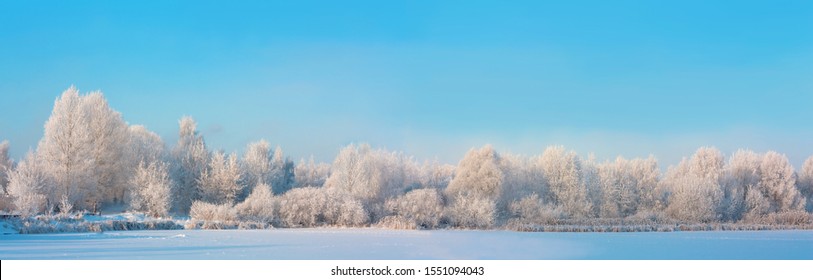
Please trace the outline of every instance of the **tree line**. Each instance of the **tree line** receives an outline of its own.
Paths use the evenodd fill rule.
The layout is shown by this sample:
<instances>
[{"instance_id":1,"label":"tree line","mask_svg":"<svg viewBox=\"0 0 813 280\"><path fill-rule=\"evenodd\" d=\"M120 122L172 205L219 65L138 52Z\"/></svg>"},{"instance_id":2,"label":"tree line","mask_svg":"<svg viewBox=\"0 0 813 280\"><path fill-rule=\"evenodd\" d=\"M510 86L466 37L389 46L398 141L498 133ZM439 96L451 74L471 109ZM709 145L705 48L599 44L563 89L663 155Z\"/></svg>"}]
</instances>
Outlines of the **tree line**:
<instances>
[{"instance_id":1,"label":"tree line","mask_svg":"<svg viewBox=\"0 0 813 280\"><path fill-rule=\"evenodd\" d=\"M157 217L188 215L200 221L247 222L287 227L379 225L398 228L490 228L508 225L540 225L573 222L587 223L644 220L660 223L673 222L695 223L810 224L813 205L813 155L796 172L785 155L771 151L759 154L749 150L739 150L727 158L714 147L703 147L663 173L654 157L627 159L620 157L613 161L599 162L591 157L585 158L561 146L549 146L539 155L529 156L499 153L490 145L470 150L456 166L427 161L420 162L402 153L373 148L366 144L352 144L342 148L331 164L302 160L297 164L285 156L280 147L274 148L265 140L249 143L242 155L209 150L192 117L182 117L179 122L178 141L169 149L158 135L139 125L129 125L109 105L100 91L82 95L72 86L57 98L40 143L17 164L8 157L8 142L0 143L0 185L10 203L5 210L25 216L80 211L96 212L105 207L120 206Z\"/></svg>"}]
</instances>

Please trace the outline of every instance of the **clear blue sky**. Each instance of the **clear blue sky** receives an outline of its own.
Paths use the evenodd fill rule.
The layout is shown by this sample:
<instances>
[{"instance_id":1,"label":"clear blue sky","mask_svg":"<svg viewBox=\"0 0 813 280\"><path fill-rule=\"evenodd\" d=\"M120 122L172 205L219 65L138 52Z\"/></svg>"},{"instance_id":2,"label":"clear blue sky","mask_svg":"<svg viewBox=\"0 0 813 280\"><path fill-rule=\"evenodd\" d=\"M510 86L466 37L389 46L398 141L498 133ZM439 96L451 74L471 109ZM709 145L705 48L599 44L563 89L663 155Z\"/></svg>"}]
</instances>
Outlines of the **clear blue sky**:
<instances>
[{"instance_id":1,"label":"clear blue sky","mask_svg":"<svg viewBox=\"0 0 813 280\"><path fill-rule=\"evenodd\" d=\"M611 1L299 1L186 1L1 1L0 8L0 139L10 139L13 156L18 158L37 143L56 96L74 83L82 92L101 90L129 124L142 124L161 135L170 146L176 140L177 120L185 114L196 118L210 148L241 152L247 143L263 138L281 147L296 160L313 154L319 160L330 161L341 147L352 142L364 142L428 159L456 163L469 148L492 142L499 151L538 155L547 145L560 144L584 154L594 152L599 159L656 155L663 165L673 164L700 146L714 145L728 154L742 147L762 152L771 149L787 154L797 168L813 151L813 1Z\"/></svg>"}]
</instances>

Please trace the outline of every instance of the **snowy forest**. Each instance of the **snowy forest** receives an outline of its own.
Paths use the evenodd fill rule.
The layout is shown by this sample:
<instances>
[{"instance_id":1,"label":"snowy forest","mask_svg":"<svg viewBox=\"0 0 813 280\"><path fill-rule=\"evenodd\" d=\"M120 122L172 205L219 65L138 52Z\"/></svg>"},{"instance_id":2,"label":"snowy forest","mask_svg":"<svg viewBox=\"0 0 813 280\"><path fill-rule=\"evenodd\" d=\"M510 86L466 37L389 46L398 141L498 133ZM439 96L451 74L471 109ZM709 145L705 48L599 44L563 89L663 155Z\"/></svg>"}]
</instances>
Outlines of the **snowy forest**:
<instances>
[{"instance_id":1,"label":"snowy forest","mask_svg":"<svg viewBox=\"0 0 813 280\"><path fill-rule=\"evenodd\" d=\"M741 228L751 225L780 225L810 227L813 222L813 156L809 157L800 169L794 169L785 155L772 151L762 153L742 149L728 156L713 147L701 147L664 172L654 157L628 159L621 157L611 161L597 162L592 156L584 158L562 146L548 146L538 155L501 154L491 145L471 149L455 166L430 161L420 162L405 154L372 147L366 144L350 144L339 151L332 163L318 163L312 159L295 162L264 139L247 144L244 154L227 153L209 148L192 117L182 117L179 122L177 143L164 143L157 134L140 125L130 125L109 105L101 92L82 94L72 86L55 100L52 113L44 126L44 135L35 149L16 163L8 154L9 142L0 143L0 185L4 194L0 205L2 211L27 219L76 213L97 213L104 209L122 209L160 219L188 217L187 228L248 228L336 226L349 227L373 226L404 229L464 228L478 229L547 230L557 226L570 226L575 230L591 227L626 225L730 225Z\"/></svg>"}]
</instances>

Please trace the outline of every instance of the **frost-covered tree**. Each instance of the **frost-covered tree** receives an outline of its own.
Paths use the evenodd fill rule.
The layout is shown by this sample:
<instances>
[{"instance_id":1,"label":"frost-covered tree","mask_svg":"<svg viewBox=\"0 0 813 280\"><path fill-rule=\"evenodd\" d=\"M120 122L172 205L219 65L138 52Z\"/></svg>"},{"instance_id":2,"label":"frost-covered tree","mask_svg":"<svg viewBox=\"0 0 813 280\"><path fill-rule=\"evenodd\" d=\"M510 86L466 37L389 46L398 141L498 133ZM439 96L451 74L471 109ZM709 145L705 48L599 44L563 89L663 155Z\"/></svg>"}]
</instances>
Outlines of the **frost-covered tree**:
<instances>
[{"instance_id":1,"label":"frost-covered tree","mask_svg":"<svg viewBox=\"0 0 813 280\"><path fill-rule=\"evenodd\" d=\"M720 182L722 178L724 162L724 158L721 152L715 148L701 147L689 160L685 159L676 167L669 170L662 182L671 193L668 198L667 214L677 219L692 222L707 222L719 220L721 216L721 204L723 197L723 192Z\"/></svg>"},{"instance_id":2,"label":"frost-covered tree","mask_svg":"<svg viewBox=\"0 0 813 280\"><path fill-rule=\"evenodd\" d=\"M279 199L279 217L282 223L289 227L309 227L323 225L358 226L365 224L369 221L369 215L360 201L343 192L340 188L326 188L304 187L293 189L283 194Z\"/></svg>"},{"instance_id":3,"label":"frost-covered tree","mask_svg":"<svg viewBox=\"0 0 813 280\"><path fill-rule=\"evenodd\" d=\"M129 144L131 166L136 167L142 163L150 163L160 161L164 161L166 157L166 149L163 140L155 133L149 130L145 127L141 125L130 125L129 130L130 137Z\"/></svg>"},{"instance_id":4,"label":"frost-covered tree","mask_svg":"<svg viewBox=\"0 0 813 280\"><path fill-rule=\"evenodd\" d=\"M19 163L15 170L9 173L9 179L8 192L14 199L14 203L18 211L24 216L28 216L40 213L45 212L49 206L55 204L53 184L48 181L48 177L40 160L38 160L33 152L29 152L25 159Z\"/></svg>"},{"instance_id":5,"label":"frost-covered tree","mask_svg":"<svg viewBox=\"0 0 813 280\"><path fill-rule=\"evenodd\" d=\"M93 150L91 132L87 124L91 122L91 114L86 110L78 91L75 87L70 87L55 101L52 113L45 125L44 135L37 148L37 158L42 161L43 168L55 187L54 192L48 197L52 202L63 198L68 203L87 209L94 208L98 202L100 190L95 175L93 154L97 154Z\"/></svg>"},{"instance_id":6,"label":"frost-covered tree","mask_svg":"<svg viewBox=\"0 0 813 280\"><path fill-rule=\"evenodd\" d=\"M601 217L626 217L634 215L641 209L650 210L655 210L658 203L655 192L660 174L655 158L651 156L647 159L635 159L629 160L619 157L613 162L609 162L599 166L599 175L601 183L602 192L601 213Z\"/></svg>"},{"instance_id":7,"label":"frost-covered tree","mask_svg":"<svg viewBox=\"0 0 813 280\"><path fill-rule=\"evenodd\" d=\"M629 166L632 176L635 180L640 197L639 204L639 211L656 211L661 210L662 205L660 199L661 195L658 190L658 185L661 174L657 159L651 155L645 159L634 159L629 162Z\"/></svg>"},{"instance_id":8,"label":"frost-covered tree","mask_svg":"<svg viewBox=\"0 0 813 280\"><path fill-rule=\"evenodd\" d=\"M9 141L2 141L0 144L0 190L3 194L7 194L7 188L9 179L8 178L9 173L12 171L14 163L10 158L8 153L9 147Z\"/></svg>"},{"instance_id":9,"label":"frost-covered tree","mask_svg":"<svg viewBox=\"0 0 813 280\"><path fill-rule=\"evenodd\" d=\"M455 198L446 209L446 215L451 226L466 228L478 228L482 229L491 227L495 224L497 216L496 209L496 201L482 197L474 196L468 196L464 195Z\"/></svg>"},{"instance_id":10,"label":"frost-covered tree","mask_svg":"<svg viewBox=\"0 0 813 280\"><path fill-rule=\"evenodd\" d=\"M172 182L169 176L168 165L161 161L152 161L151 163L143 162L136 168L135 173L130 182L130 209L137 211L143 211L152 216L157 217L164 217L168 215L171 206L172 198Z\"/></svg>"},{"instance_id":11,"label":"frost-covered tree","mask_svg":"<svg viewBox=\"0 0 813 280\"><path fill-rule=\"evenodd\" d=\"M201 175L208 165L209 153L204 142L203 138L196 129L196 123L191 117L185 116L179 122L179 138L177 144L172 150L171 173L171 178L176 184L173 197L175 197L173 210L182 213L188 213L193 201L200 199L201 195L198 191L198 181L201 177Z\"/></svg>"},{"instance_id":12,"label":"frost-covered tree","mask_svg":"<svg viewBox=\"0 0 813 280\"><path fill-rule=\"evenodd\" d=\"M454 165L446 164L441 164L436 161L427 161L418 167L419 185L425 187L436 188L442 190L446 188L454 176L456 167Z\"/></svg>"},{"instance_id":13,"label":"frost-covered tree","mask_svg":"<svg viewBox=\"0 0 813 280\"><path fill-rule=\"evenodd\" d=\"M631 173L631 169L627 160L619 156L616 161L603 164L599 167L603 198L601 208L601 216L613 218L630 216L635 214L640 203L640 195L638 191L637 182Z\"/></svg>"},{"instance_id":14,"label":"frost-covered tree","mask_svg":"<svg viewBox=\"0 0 813 280\"><path fill-rule=\"evenodd\" d=\"M587 194L586 197L589 208L586 215L588 217L596 217L600 216L602 201L603 198L599 166L593 154L589 154L587 159L583 160L581 164L581 177L580 181Z\"/></svg>"},{"instance_id":15,"label":"frost-covered tree","mask_svg":"<svg viewBox=\"0 0 813 280\"><path fill-rule=\"evenodd\" d=\"M129 135L128 125L123 121L120 113L112 109L107 102L102 93L97 91L82 97L83 110L87 111L89 121L86 125L90 135L91 155L95 184L102 192L103 197L97 199L93 194L89 194L89 199L102 202L119 203L123 202L129 179L132 174L129 169L127 156Z\"/></svg>"},{"instance_id":16,"label":"frost-covered tree","mask_svg":"<svg viewBox=\"0 0 813 280\"><path fill-rule=\"evenodd\" d=\"M296 188L289 191L282 195L279 200L279 217L282 223L288 227L310 227L318 225L323 209L327 199L325 194L321 188L309 187Z\"/></svg>"},{"instance_id":17,"label":"frost-covered tree","mask_svg":"<svg viewBox=\"0 0 813 280\"><path fill-rule=\"evenodd\" d=\"M274 152L270 167L270 183L273 191L277 194L281 194L287 191L294 185L295 175L295 167L293 162L289 159L285 157L281 148L277 146Z\"/></svg>"},{"instance_id":18,"label":"frost-covered tree","mask_svg":"<svg viewBox=\"0 0 813 280\"><path fill-rule=\"evenodd\" d=\"M122 200L130 174L125 166L129 162L126 157L128 139L127 128L119 113L110 108L102 93L97 91L81 97L76 87L70 87L55 102L52 114L45 125L45 135L38 145L37 152L54 184L58 195L65 198L66 202L80 209L97 210L101 203L109 202L116 203Z\"/></svg>"},{"instance_id":19,"label":"frost-covered tree","mask_svg":"<svg viewBox=\"0 0 813 280\"><path fill-rule=\"evenodd\" d=\"M587 186L582 180L582 162L578 155L572 151L566 151L563 146L553 146L545 149L543 153L538 159L538 165L541 169L547 185L550 191L546 200L562 206L565 212L575 217L584 217L589 215L592 206L588 198L588 191Z\"/></svg>"},{"instance_id":20,"label":"frost-covered tree","mask_svg":"<svg viewBox=\"0 0 813 280\"><path fill-rule=\"evenodd\" d=\"M295 182L294 186L295 188L311 186L316 187L322 187L330 174L330 165L325 163L315 163L314 158L311 156L310 160L306 163L303 158L295 168Z\"/></svg>"},{"instance_id":21,"label":"frost-covered tree","mask_svg":"<svg viewBox=\"0 0 813 280\"><path fill-rule=\"evenodd\" d=\"M415 189L401 196L389 200L385 203L385 207L389 215L393 215L398 216L415 225L416 228L434 228L438 226L443 215L444 205L442 196L438 189L432 188L426 188L422 189Z\"/></svg>"},{"instance_id":22,"label":"frost-covered tree","mask_svg":"<svg viewBox=\"0 0 813 280\"><path fill-rule=\"evenodd\" d=\"M671 216L676 219L689 222L713 222L719 219L718 212L719 205L723 195L722 191L716 183L706 178L702 178L692 173L677 177L671 182L672 186L672 194L666 212Z\"/></svg>"},{"instance_id":23,"label":"frost-covered tree","mask_svg":"<svg viewBox=\"0 0 813 280\"><path fill-rule=\"evenodd\" d=\"M347 226L360 226L370 222L370 214L361 200L355 198L346 194L339 189L333 188L322 188L318 190L324 194L326 203L322 208L322 223L330 225Z\"/></svg>"},{"instance_id":24,"label":"frost-covered tree","mask_svg":"<svg viewBox=\"0 0 813 280\"><path fill-rule=\"evenodd\" d=\"M541 169L535 167L532 159L518 155L509 154L501 155L500 163L500 167L504 174L503 193L499 208L505 206L513 202L535 194L538 196L546 196L548 192L547 186L542 173Z\"/></svg>"},{"instance_id":25,"label":"frost-covered tree","mask_svg":"<svg viewBox=\"0 0 813 280\"><path fill-rule=\"evenodd\" d=\"M500 157L490 144L478 149L471 149L460 162L456 170L456 174L444 192L449 199L450 206L447 210L447 215L452 225L464 227L483 228L492 226L497 218L497 203L503 193L504 175L500 165Z\"/></svg>"},{"instance_id":26,"label":"frost-covered tree","mask_svg":"<svg viewBox=\"0 0 813 280\"><path fill-rule=\"evenodd\" d=\"M256 142L249 144L243 157L242 163L244 174L244 182L243 183L246 187L246 192L251 192L254 187L261 184L272 184L272 156L269 143L265 140L261 140Z\"/></svg>"},{"instance_id":27,"label":"frost-covered tree","mask_svg":"<svg viewBox=\"0 0 813 280\"><path fill-rule=\"evenodd\" d=\"M756 188L759 183L761 175L760 172L761 156L749 150L737 150L731 157L725 169L725 173L723 187L724 194L722 203L723 211L723 219L730 221L737 221L743 218L743 216L749 210L746 206L746 200L748 196L748 191ZM757 197L752 197L751 200L757 199Z\"/></svg>"},{"instance_id":28,"label":"frost-covered tree","mask_svg":"<svg viewBox=\"0 0 813 280\"><path fill-rule=\"evenodd\" d=\"M245 200L234 207L236 212L237 218L244 221L252 221L266 223L272 222L275 216L274 211L274 199L271 187L263 183L260 183L254 187L250 195Z\"/></svg>"},{"instance_id":29,"label":"frost-covered tree","mask_svg":"<svg viewBox=\"0 0 813 280\"><path fill-rule=\"evenodd\" d=\"M241 179L242 173L235 153L227 156L221 151L214 153L209 163L209 167L203 171L198 182L198 190L201 195L201 200L205 202L217 204L234 204L239 194L243 191L243 187Z\"/></svg>"},{"instance_id":30,"label":"frost-covered tree","mask_svg":"<svg viewBox=\"0 0 813 280\"><path fill-rule=\"evenodd\" d=\"M335 188L354 199L359 200L369 212L374 205L379 205L389 198L404 193L405 189L405 180L404 163L406 159L400 154L387 152L383 150L373 150L367 143L358 146L351 144L340 151L331 168L331 173L325 183L326 188Z\"/></svg>"},{"instance_id":31,"label":"frost-covered tree","mask_svg":"<svg viewBox=\"0 0 813 280\"><path fill-rule=\"evenodd\" d=\"M769 151L764 155L760 164L760 171L761 177L758 184L761 194L766 197L770 204L770 212L784 212L804 209L805 205L804 199L795 187L796 180L793 168L790 164L786 156L773 151Z\"/></svg>"},{"instance_id":32,"label":"frost-covered tree","mask_svg":"<svg viewBox=\"0 0 813 280\"><path fill-rule=\"evenodd\" d=\"M367 155L370 151L369 145L361 145L359 148L352 144L341 150L335 159L332 165L332 173L325 183L326 187L340 188L352 196L361 198L370 199L376 194L378 186L373 175L374 167L366 161Z\"/></svg>"},{"instance_id":33,"label":"frost-covered tree","mask_svg":"<svg viewBox=\"0 0 813 280\"><path fill-rule=\"evenodd\" d=\"M799 174L798 179L797 186L801 195L806 198L806 210L809 212L813 212L813 155L805 161Z\"/></svg>"},{"instance_id":34,"label":"frost-covered tree","mask_svg":"<svg viewBox=\"0 0 813 280\"><path fill-rule=\"evenodd\" d=\"M521 199L512 202L508 207L508 211L513 219L508 221L510 223L515 222L537 224L552 224L567 217L560 207L550 204L546 204L538 194L534 193Z\"/></svg>"},{"instance_id":35,"label":"frost-covered tree","mask_svg":"<svg viewBox=\"0 0 813 280\"><path fill-rule=\"evenodd\" d=\"M476 197L485 199L496 202L502 194L503 190L504 176L503 171L500 167L500 157L490 144L478 149L471 149L460 162L456 170L456 174L444 192L453 200L462 197Z\"/></svg>"}]
</instances>

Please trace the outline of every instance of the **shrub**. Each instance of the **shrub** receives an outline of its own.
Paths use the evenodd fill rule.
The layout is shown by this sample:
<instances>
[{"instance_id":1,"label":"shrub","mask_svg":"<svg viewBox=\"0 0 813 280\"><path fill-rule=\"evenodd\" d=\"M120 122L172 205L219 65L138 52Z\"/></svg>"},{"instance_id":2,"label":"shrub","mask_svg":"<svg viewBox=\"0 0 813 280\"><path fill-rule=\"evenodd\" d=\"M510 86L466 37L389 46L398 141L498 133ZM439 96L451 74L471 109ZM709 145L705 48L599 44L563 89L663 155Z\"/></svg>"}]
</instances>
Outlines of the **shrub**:
<instances>
[{"instance_id":1,"label":"shrub","mask_svg":"<svg viewBox=\"0 0 813 280\"><path fill-rule=\"evenodd\" d=\"M520 222L536 224L555 224L557 221L566 218L566 213L559 207L555 207L544 204L537 194L533 194L517 201L512 202L509 206L509 210L512 216L516 218Z\"/></svg>"},{"instance_id":2,"label":"shrub","mask_svg":"<svg viewBox=\"0 0 813 280\"><path fill-rule=\"evenodd\" d=\"M213 222L216 221L224 222L231 221L236 221L236 217L234 209L228 204L212 204L200 201L194 201L190 210L190 215L192 219L197 220Z\"/></svg>"},{"instance_id":3,"label":"shrub","mask_svg":"<svg viewBox=\"0 0 813 280\"><path fill-rule=\"evenodd\" d=\"M241 203L234 206L237 218L241 221L246 221L264 223L270 223L274 218L274 198L272 194L271 189L268 185L262 184L256 186L250 195Z\"/></svg>"},{"instance_id":4,"label":"shrub","mask_svg":"<svg viewBox=\"0 0 813 280\"><path fill-rule=\"evenodd\" d=\"M282 224L288 227L310 227L315 226L320 219L322 208L325 203L326 199L325 195L316 188L312 187L306 187L304 188L298 188L290 190L282 195L279 200L279 218Z\"/></svg>"},{"instance_id":5,"label":"shrub","mask_svg":"<svg viewBox=\"0 0 813 280\"><path fill-rule=\"evenodd\" d=\"M408 221L413 224L412 228L434 228L438 226L443 214L443 200L439 190L432 188L420 189L411 191L402 196L388 200L385 204L386 212L390 215L401 217L403 221Z\"/></svg>"},{"instance_id":6,"label":"shrub","mask_svg":"<svg viewBox=\"0 0 813 280\"><path fill-rule=\"evenodd\" d=\"M494 201L488 199L482 198L462 196L457 198L453 204L447 209L446 214L451 225L456 227L473 228L489 228L494 224L495 220L496 206Z\"/></svg>"}]
</instances>

